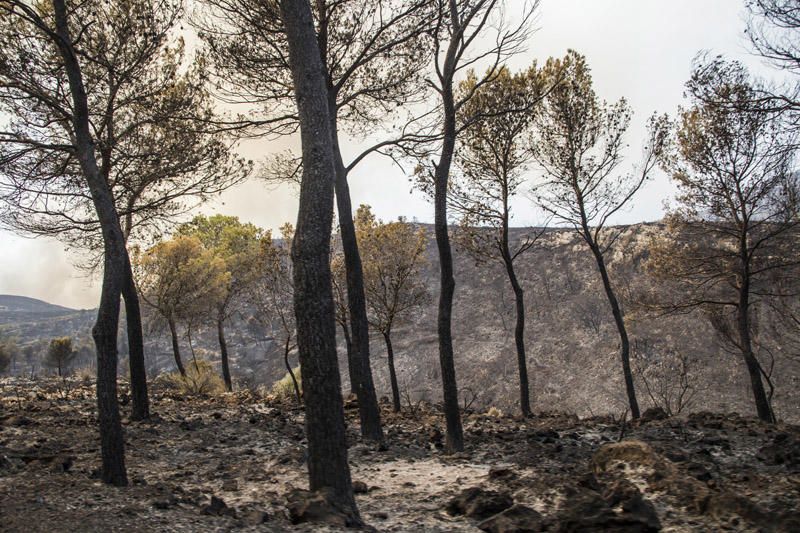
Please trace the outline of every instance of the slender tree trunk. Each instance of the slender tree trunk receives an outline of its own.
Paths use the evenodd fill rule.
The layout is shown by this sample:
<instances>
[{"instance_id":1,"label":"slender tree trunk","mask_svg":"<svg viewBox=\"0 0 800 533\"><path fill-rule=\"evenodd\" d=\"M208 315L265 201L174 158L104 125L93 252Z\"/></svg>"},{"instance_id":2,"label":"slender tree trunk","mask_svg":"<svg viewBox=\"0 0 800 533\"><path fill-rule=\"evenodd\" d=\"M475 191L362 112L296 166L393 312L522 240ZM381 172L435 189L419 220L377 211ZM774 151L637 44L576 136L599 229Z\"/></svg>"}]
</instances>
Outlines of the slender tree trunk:
<instances>
[{"instance_id":1,"label":"slender tree trunk","mask_svg":"<svg viewBox=\"0 0 800 533\"><path fill-rule=\"evenodd\" d=\"M356 395L356 388L354 384L358 381L354 374L356 370L356 365L354 361L354 347L347 322L340 322L340 326L342 330L345 341L348 365L348 373L350 384L350 395Z\"/></svg>"},{"instance_id":2,"label":"slender tree trunk","mask_svg":"<svg viewBox=\"0 0 800 533\"><path fill-rule=\"evenodd\" d=\"M291 345L291 337L287 336L285 341L284 352L284 360L285 366L290 377L292 381L297 403L302 406L302 397L301 393L296 377L289 361L289 357Z\"/></svg>"},{"instance_id":3,"label":"slender tree trunk","mask_svg":"<svg viewBox=\"0 0 800 533\"><path fill-rule=\"evenodd\" d=\"M742 257L743 269L741 284L739 291L739 299L737 307L737 328L739 339L739 346L749 375L758 417L764 422L775 423L775 417L763 384L761 369L752 348L752 342L750 330L749 302L750 294L750 282L749 269L747 263L747 252L746 241L744 241Z\"/></svg>"},{"instance_id":4,"label":"slender tree trunk","mask_svg":"<svg viewBox=\"0 0 800 533\"><path fill-rule=\"evenodd\" d=\"M324 70L316 37L311 9L307 0L280 0L280 8L287 38L301 132L303 168L296 232L292 247L295 316L302 381L304 387L308 451L309 485L311 490L330 489L338 505L349 514L353 524L359 524L360 520L354 497L347 453L343 405L335 339L335 315L331 285L330 250L335 172L333 147Z\"/></svg>"},{"instance_id":5,"label":"slender tree trunk","mask_svg":"<svg viewBox=\"0 0 800 533\"><path fill-rule=\"evenodd\" d=\"M126 323L129 345L129 364L132 405L131 420L141 420L149 418L149 402L142 329L141 312L139 298L132 271L130 261L126 261L126 277L122 292L124 298L126 313Z\"/></svg>"},{"instance_id":6,"label":"slender tree trunk","mask_svg":"<svg viewBox=\"0 0 800 533\"><path fill-rule=\"evenodd\" d=\"M508 229L506 225L503 230L504 234L503 247L503 258L506 268L508 277L515 296L516 319L515 330L515 342L517 357L519 380L520 395L519 400L522 415L527 417L532 415L530 403L529 383L524 338L525 324L524 291L520 284L516 275L508 244Z\"/></svg>"},{"instance_id":7,"label":"slender tree trunk","mask_svg":"<svg viewBox=\"0 0 800 533\"><path fill-rule=\"evenodd\" d=\"M174 319L168 319L168 323L170 331L172 343L172 348L176 366L181 376L185 376L186 372L182 362L180 351L179 343L179 339L176 326Z\"/></svg>"},{"instance_id":8,"label":"slender tree trunk","mask_svg":"<svg viewBox=\"0 0 800 533\"><path fill-rule=\"evenodd\" d=\"M352 209L346 170L338 145L338 136L335 115L335 97L329 97L335 168L336 172L335 191L346 274L348 306L352 333L352 354L348 359L350 368L351 386L357 395L362 438L383 442L383 434L378 403L370 363L369 329L363 280L363 273L352 214Z\"/></svg>"},{"instance_id":9,"label":"slender tree trunk","mask_svg":"<svg viewBox=\"0 0 800 533\"><path fill-rule=\"evenodd\" d=\"M434 183L435 232L440 266L440 288L437 323L440 363L442 378L444 411L446 422L446 450L451 453L463 451L464 447L463 434L459 405L452 339L452 310L455 288L452 254L448 232L447 201L449 174L454 152L456 137L455 106L452 82L443 84L442 96L444 117L442 150L438 162L435 166ZM446 61L445 72L450 72L450 67ZM456 59L448 57L448 62L452 63Z\"/></svg>"},{"instance_id":10,"label":"slender tree trunk","mask_svg":"<svg viewBox=\"0 0 800 533\"><path fill-rule=\"evenodd\" d=\"M73 124L75 136L76 154L89 189L102 231L104 243L104 264L101 296L97 319L92 332L97 351L97 396L101 451L101 477L104 482L119 486L127 485L124 451L124 442L117 396L117 340L120 306L120 297L125 278L125 264L127 252L113 198L108 184L102 177L97 164L89 123L88 101L79 64L71 39L64 0L53 0L57 38L55 40L63 58L73 104Z\"/></svg>"},{"instance_id":11,"label":"slender tree trunk","mask_svg":"<svg viewBox=\"0 0 800 533\"><path fill-rule=\"evenodd\" d=\"M602 280L605 292L610 305L620 338L620 343L621 347L620 352L627 395L632 418L637 420L640 416L640 412L636 394L630 362L630 344L623 315L610 280L603 255L597 244L591 239L589 245L595 257ZM587 235L589 230L585 230Z\"/></svg>"},{"instance_id":12,"label":"slender tree trunk","mask_svg":"<svg viewBox=\"0 0 800 533\"><path fill-rule=\"evenodd\" d=\"M387 329L383 334L387 350L387 358L389 370L392 393L393 407L394 412L401 412L401 402L398 383L395 366L393 349L391 339L391 332Z\"/></svg>"},{"instance_id":13,"label":"slender tree trunk","mask_svg":"<svg viewBox=\"0 0 800 533\"><path fill-rule=\"evenodd\" d=\"M224 331L224 317L220 315L217 320L217 330L220 349L222 372L226 390L230 392L232 391L232 383L229 365L229 359L226 341Z\"/></svg>"}]
</instances>

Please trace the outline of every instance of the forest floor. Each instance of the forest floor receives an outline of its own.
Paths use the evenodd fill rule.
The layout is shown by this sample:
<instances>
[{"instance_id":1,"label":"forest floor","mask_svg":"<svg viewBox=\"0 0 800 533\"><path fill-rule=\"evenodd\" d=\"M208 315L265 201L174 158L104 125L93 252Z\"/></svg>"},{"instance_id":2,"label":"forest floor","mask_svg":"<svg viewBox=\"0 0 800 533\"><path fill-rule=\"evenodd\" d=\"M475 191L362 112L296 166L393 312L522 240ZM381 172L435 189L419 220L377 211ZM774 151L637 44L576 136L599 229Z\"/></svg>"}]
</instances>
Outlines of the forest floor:
<instances>
[{"instance_id":1,"label":"forest floor","mask_svg":"<svg viewBox=\"0 0 800 533\"><path fill-rule=\"evenodd\" d=\"M527 419L471 413L464 416L466 451L452 456L442 453L442 417L431 406L421 405L414 412L396 416L385 404L383 414L388 447L361 442L357 430L357 410L350 402L347 409L352 474L358 490L357 499L363 521L378 531L438 532L451 531L800 531L800 428L780 424L771 427L741 416L700 413L681 418L658 417L633 425L607 418L579 419L573 416L542 415ZM305 446L302 410L287 403L268 401L246 391L209 398L186 398L169 391L152 390L152 420L124 423L130 485L124 489L105 486L95 477L100 462L93 387L72 381L67 392L56 380L32 382L0 379L0 530L21 532L100 531L339 531L337 515L317 511L325 523L299 523L298 498L307 515L315 513L313 500L305 492Z\"/></svg>"}]
</instances>

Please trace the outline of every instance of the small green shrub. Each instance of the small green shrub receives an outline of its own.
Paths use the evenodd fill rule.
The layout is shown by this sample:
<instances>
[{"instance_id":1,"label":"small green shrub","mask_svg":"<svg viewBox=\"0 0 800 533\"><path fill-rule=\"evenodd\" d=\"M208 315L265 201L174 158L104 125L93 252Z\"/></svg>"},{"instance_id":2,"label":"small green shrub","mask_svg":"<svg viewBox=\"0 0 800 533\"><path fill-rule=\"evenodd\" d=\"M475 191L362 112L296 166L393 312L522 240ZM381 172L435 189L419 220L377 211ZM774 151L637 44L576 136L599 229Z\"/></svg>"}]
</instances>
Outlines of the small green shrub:
<instances>
[{"instance_id":1,"label":"small green shrub","mask_svg":"<svg viewBox=\"0 0 800 533\"><path fill-rule=\"evenodd\" d=\"M273 385L272 392L273 395L280 399L296 399L296 394L291 375L287 372L282 378ZM297 381L298 387L300 389L300 393L302 396L302 383L300 371L300 367L298 366L292 371Z\"/></svg>"},{"instance_id":2,"label":"small green shrub","mask_svg":"<svg viewBox=\"0 0 800 533\"><path fill-rule=\"evenodd\" d=\"M188 395L212 395L221 394L225 389L225 385L223 380L214 367L209 361L198 359L199 360L189 362L186 366L186 375L182 376L179 372L170 373L165 375L162 379L163 383L169 388L173 388L183 394Z\"/></svg>"}]
</instances>

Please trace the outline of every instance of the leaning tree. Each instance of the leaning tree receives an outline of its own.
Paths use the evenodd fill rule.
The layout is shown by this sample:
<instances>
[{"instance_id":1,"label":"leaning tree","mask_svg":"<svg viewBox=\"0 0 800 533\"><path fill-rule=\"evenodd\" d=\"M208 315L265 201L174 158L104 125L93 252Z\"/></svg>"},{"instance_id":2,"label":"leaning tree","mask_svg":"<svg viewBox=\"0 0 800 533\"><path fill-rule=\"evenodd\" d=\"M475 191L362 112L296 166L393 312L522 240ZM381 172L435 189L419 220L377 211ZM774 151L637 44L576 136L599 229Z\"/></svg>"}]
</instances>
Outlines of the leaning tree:
<instances>
[{"instance_id":1,"label":"leaning tree","mask_svg":"<svg viewBox=\"0 0 800 533\"><path fill-rule=\"evenodd\" d=\"M622 231L609 225L610 220L625 207L645 183L658 162L667 138L667 122L665 118L650 118L650 129L643 162L634 172L626 173L619 170L625 146L624 135L630 123L631 111L625 99L610 105L600 101L593 89L590 71L584 57L571 50L563 59L549 61L545 68L557 70L563 78L548 94L534 120L532 154L543 173L543 180L534 190L537 203L557 221L571 227L584 241L594 257L620 338L620 355L629 407L633 419L640 416L630 362L630 343L623 309L619 302L607 265L608 257Z\"/></svg>"}]
</instances>

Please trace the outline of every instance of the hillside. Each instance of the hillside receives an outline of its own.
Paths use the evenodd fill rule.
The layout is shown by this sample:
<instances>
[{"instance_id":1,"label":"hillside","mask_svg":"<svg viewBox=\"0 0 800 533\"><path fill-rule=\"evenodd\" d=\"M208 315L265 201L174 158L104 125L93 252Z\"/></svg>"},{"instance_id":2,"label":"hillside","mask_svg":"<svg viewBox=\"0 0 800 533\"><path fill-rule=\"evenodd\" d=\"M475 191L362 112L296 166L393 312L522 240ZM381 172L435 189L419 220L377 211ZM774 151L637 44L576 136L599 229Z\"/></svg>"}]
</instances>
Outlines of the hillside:
<instances>
[{"instance_id":1,"label":"hillside","mask_svg":"<svg viewBox=\"0 0 800 533\"><path fill-rule=\"evenodd\" d=\"M626 406L618 356L618 337L600 285L596 267L582 242L568 230L550 229L540 240L540 244L518 261L518 274L526 293L526 341L533 407L536 412L563 412L586 416L605 414L622 415ZM674 365L682 359L689 366L687 409L753 414L748 378L739 357L725 350L706 317L698 313L678 316L654 317L640 314L632 304L652 282L641 270L649 237L664 228L656 223L625 226L609 266L630 324L636 381L643 410L653 404L642 379L642 370L650 373L649 384L654 397L676 385L674 379L658 379L664 375L675 376ZM478 264L459 249L455 249L456 289L453 323L457 374L463 402L482 408L494 406L506 412L515 412L518 387L513 336L514 315L512 294L500 262ZM396 327L392 337L403 402L425 399L436 403L441 396L436 331L436 295L438 287L438 265L432 227L425 227L430 236L424 273L432 301L411 320ZM231 319L227 333L234 377L240 387L270 386L284 375L281 346L273 340L272 332L253 327L251 310L243 309ZM779 418L794 422L800 420L800 362L765 331L761 337L762 357L774 356L775 405ZM71 334L87 338L94 316L90 311L59 315L58 306L53 306L52 315L40 314L40 320L9 325L25 338ZM150 316L145 334L147 364L150 375L175 368L166 329ZM379 395L390 395L386 354L381 336L372 338L372 366ZM195 355L217 362L219 355L215 328L198 325L192 333ZM346 358L340 337L342 374L347 388ZM192 354L183 330L182 351L185 360ZM521 239L529 230L519 228L512 230L512 238Z\"/></svg>"},{"instance_id":2,"label":"hillside","mask_svg":"<svg viewBox=\"0 0 800 533\"><path fill-rule=\"evenodd\" d=\"M582 242L568 230L551 229L540 240L540 245L518 261L518 275L526 292L526 344L534 410L566 412L586 416L604 414L622 415L626 405L617 350L618 339L593 260ZM625 227L609 265L628 317L636 367L657 376L667 371L683 355L689 368L689 410L734 411L750 416L752 408L748 377L738 357L724 350L706 317L698 313L678 316L650 317L637 313L631 304L653 282L641 271L649 236L664 229L659 224L639 224ZM518 389L513 334L513 297L500 262L479 264L457 248L455 252L456 288L453 324L457 373L463 401L483 409L492 406L514 413ZM436 295L438 288L438 263L432 227L424 227L430 236L424 273L432 301L412 319L394 329L393 342L400 386L403 399L439 401L441 396L436 331ZM280 347L272 340L272 333L253 330L249 311L243 310L228 327L234 374L242 386L270 385L285 374ZM794 354L782 352L766 331L762 337L763 356L774 355L775 404L779 417L793 421L800 419L799 364ZM148 363L151 370L174 368L167 334L153 332L149 340ZM390 395L386 353L381 336L372 337L372 366L379 395ZM214 328L194 332L197 356L219 360ZM640 401L645 409L653 404L637 372ZM650 378L653 396L676 383ZM519 228L512 230L512 238L521 239L529 230ZM343 342L340 337L340 366L346 368ZM190 357L189 344L183 343L184 357ZM347 372L341 372L347 387Z\"/></svg>"},{"instance_id":3,"label":"hillside","mask_svg":"<svg viewBox=\"0 0 800 533\"><path fill-rule=\"evenodd\" d=\"M76 310L48 303L44 301L28 297L15 295L0 295L0 312L22 314L26 313L35 314L37 313L50 315L75 313Z\"/></svg>"}]
</instances>

